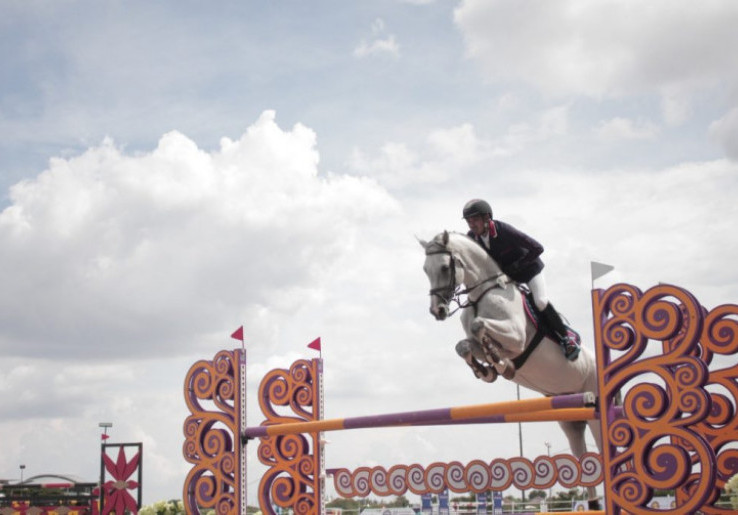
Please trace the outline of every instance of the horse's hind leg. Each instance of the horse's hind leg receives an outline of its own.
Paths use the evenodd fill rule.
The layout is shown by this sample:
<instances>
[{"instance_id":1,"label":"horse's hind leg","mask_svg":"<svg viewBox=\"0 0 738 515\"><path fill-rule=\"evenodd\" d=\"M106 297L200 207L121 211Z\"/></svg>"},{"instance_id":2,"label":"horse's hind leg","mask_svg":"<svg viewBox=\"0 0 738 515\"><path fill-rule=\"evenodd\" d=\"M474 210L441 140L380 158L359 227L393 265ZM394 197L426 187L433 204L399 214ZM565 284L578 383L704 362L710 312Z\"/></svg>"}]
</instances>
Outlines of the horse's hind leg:
<instances>
[{"instance_id":1,"label":"horse's hind leg","mask_svg":"<svg viewBox=\"0 0 738 515\"><path fill-rule=\"evenodd\" d=\"M599 452L602 453L603 451L602 439L601 430L601 424L600 420L596 419L592 419L587 422L590 430L594 438Z\"/></svg>"}]
</instances>

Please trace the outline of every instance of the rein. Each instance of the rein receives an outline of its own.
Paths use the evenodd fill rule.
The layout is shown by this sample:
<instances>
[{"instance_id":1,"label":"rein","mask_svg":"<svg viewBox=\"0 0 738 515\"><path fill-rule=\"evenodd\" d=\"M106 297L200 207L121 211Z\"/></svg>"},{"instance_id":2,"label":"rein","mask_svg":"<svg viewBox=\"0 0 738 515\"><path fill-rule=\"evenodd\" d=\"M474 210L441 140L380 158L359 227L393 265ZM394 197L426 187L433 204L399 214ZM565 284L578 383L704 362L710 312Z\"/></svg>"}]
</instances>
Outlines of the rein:
<instances>
[{"instance_id":1,"label":"rein","mask_svg":"<svg viewBox=\"0 0 738 515\"><path fill-rule=\"evenodd\" d=\"M456 283L456 260L448 249L426 252L426 256L442 254L448 255L450 259L450 280L448 285L430 289L429 295L434 295L438 297L444 302L448 304L454 303L458 306L448 313L449 318L459 310L474 307L476 313L478 303L482 300L486 293L496 288L501 287L496 281L505 274L501 272L487 278L473 286L467 288L462 291ZM459 300L461 295L467 295L484 284L491 281L495 281L495 284L491 285L480 294L475 301L468 299L463 303Z\"/></svg>"}]
</instances>

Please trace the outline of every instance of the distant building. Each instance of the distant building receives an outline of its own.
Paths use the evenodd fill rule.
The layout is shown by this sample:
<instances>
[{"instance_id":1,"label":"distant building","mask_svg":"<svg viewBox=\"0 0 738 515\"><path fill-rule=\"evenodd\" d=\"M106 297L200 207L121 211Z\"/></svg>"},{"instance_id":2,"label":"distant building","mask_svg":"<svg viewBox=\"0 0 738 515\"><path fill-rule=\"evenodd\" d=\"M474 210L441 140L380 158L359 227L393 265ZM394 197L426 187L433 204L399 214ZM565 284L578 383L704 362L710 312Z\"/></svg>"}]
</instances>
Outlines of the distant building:
<instances>
[{"instance_id":1,"label":"distant building","mask_svg":"<svg viewBox=\"0 0 738 515\"><path fill-rule=\"evenodd\" d=\"M99 491L97 482L91 482L72 475L44 474L31 477L23 481L0 480L0 515L42 515L49 512L71 515L95 515L97 511L97 504Z\"/></svg>"}]
</instances>

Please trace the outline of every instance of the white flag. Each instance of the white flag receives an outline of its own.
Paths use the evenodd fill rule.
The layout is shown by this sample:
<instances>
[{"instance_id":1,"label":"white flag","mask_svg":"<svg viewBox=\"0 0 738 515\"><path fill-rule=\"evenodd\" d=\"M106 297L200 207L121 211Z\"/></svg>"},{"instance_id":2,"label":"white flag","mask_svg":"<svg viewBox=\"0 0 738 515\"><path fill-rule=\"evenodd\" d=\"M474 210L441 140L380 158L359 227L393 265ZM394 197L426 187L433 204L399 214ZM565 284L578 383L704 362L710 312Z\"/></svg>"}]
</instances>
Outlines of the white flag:
<instances>
[{"instance_id":1,"label":"white flag","mask_svg":"<svg viewBox=\"0 0 738 515\"><path fill-rule=\"evenodd\" d=\"M615 268L613 266L597 262L591 261L591 271L592 281L593 281L605 275L611 271Z\"/></svg>"}]
</instances>

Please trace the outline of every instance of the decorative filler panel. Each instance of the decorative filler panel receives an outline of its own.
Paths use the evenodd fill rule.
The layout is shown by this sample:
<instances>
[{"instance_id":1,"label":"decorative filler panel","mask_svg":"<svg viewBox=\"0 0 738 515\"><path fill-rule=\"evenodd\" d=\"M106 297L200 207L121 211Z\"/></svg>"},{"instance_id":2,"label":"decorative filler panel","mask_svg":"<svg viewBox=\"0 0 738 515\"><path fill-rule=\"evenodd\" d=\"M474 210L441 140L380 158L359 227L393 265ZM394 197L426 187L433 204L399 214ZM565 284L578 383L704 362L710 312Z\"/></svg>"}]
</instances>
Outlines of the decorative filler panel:
<instances>
[{"instance_id":1,"label":"decorative filler panel","mask_svg":"<svg viewBox=\"0 0 738 515\"><path fill-rule=\"evenodd\" d=\"M603 470L599 455L594 453L585 453L580 461L572 455L541 456L531 461L525 458L495 459L490 462L475 460L465 465L458 462L444 463L435 462L425 467L417 464L392 466L389 470L382 467L360 467L353 471L343 468L326 470L333 475L336 492L343 497L398 496L410 492L417 495L428 494L438 494L447 489L457 493L496 491L503 491L512 487L519 489L547 489L558 483L567 488L595 486L603 481Z\"/></svg>"},{"instance_id":2,"label":"decorative filler panel","mask_svg":"<svg viewBox=\"0 0 738 515\"><path fill-rule=\"evenodd\" d=\"M245 355L241 349L218 352L212 361L199 360L189 370L184 383L184 397L190 413L184 424L185 441L183 447L184 459L193 465L184 483L183 500L187 514L200 514L200 509L213 510L219 515L240 514L242 506L242 474L240 464L240 441L239 437L241 409L240 396L241 386L239 366L245 367Z\"/></svg>"},{"instance_id":3,"label":"decorative filler panel","mask_svg":"<svg viewBox=\"0 0 738 515\"><path fill-rule=\"evenodd\" d=\"M323 469L321 448L319 442L321 437L320 433L272 436L261 438L257 452L260 462L270 467L261 479L259 491L259 502L262 512L270 515L276 513L272 507L291 508L299 515L317 515L323 511L321 473ZM322 359L295 361L289 369L276 369L269 372L262 380L259 390L259 405L266 419L261 425L268 425L292 422L313 421L322 419L321 387L322 371ZM287 414L282 413L287 409Z\"/></svg>"},{"instance_id":4,"label":"decorative filler panel","mask_svg":"<svg viewBox=\"0 0 738 515\"><path fill-rule=\"evenodd\" d=\"M112 512L121 514L128 512L137 514L141 506L142 490L141 478L142 474L142 443L128 443L114 444L102 443L101 467L100 514L105 515ZM110 450L117 451L114 458L109 455ZM133 450L133 454L126 453L126 449Z\"/></svg>"},{"instance_id":5,"label":"decorative filler panel","mask_svg":"<svg viewBox=\"0 0 738 515\"><path fill-rule=\"evenodd\" d=\"M607 513L651 513L647 506L656 489L677 489L677 507L673 513L728 513L713 506L726 479L738 471L737 451L724 447L729 443L738 441L735 418L737 370L734 357L738 347L737 306L720 306L708 313L689 292L675 286L660 285L643 292L634 286L619 284L605 291L597 290L592 292L601 406L609 406L623 388L627 390L623 400L625 418L617 419L610 414L603 418L604 453ZM718 365L715 354L732 357Z\"/></svg>"}]
</instances>

